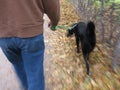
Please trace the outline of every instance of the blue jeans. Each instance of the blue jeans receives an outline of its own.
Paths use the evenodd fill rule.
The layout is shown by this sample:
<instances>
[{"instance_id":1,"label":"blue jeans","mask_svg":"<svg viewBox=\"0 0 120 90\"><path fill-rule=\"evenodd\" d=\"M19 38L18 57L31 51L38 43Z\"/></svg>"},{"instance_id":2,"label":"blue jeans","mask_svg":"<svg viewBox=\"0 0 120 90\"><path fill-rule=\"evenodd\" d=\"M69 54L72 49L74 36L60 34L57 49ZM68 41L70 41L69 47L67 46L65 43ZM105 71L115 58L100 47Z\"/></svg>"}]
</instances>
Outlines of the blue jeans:
<instances>
[{"instance_id":1,"label":"blue jeans","mask_svg":"<svg viewBox=\"0 0 120 90\"><path fill-rule=\"evenodd\" d=\"M23 87L27 89L24 90L43 90L45 89L44 76L44 70L43 66L44 56L44 39L43 34L39 35L34 37L26 38L10 37L12 38L0 38L0 46L10 62L11 62L15 69L16 73L18 76L20 80Z\"/></svg>"}]
</instances>

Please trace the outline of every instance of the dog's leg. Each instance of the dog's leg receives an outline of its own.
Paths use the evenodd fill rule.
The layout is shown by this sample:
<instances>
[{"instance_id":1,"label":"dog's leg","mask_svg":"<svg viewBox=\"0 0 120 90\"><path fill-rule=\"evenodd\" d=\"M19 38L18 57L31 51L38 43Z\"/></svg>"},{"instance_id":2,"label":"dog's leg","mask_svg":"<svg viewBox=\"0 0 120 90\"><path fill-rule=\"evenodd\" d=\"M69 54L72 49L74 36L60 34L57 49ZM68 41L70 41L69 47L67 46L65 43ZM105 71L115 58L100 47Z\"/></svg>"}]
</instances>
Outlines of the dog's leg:
<instances>
[{"instance_id":1,"label":"dog's leg","mask_svg":"<svg viewBox=\"0 0 120 90\"><path fill-rule=\"evenodd\" d=\"M77 53L81 53L80 52L79 42L80 42L78 37L76 35L76 41L77 49Z\"/></svg>"},{"instance_id":2,"label":"dog's leg","mask_svg":"<svg viewBox=\"0 0 120 90\"><path fill-rule=\"evenodd\" d=\"M83 53L83 55L85 62L87 71L87 75L91 75L89 67L89 63L88 58L89 58L89 54L85 53Z\"/></svg>"}]
</instances>

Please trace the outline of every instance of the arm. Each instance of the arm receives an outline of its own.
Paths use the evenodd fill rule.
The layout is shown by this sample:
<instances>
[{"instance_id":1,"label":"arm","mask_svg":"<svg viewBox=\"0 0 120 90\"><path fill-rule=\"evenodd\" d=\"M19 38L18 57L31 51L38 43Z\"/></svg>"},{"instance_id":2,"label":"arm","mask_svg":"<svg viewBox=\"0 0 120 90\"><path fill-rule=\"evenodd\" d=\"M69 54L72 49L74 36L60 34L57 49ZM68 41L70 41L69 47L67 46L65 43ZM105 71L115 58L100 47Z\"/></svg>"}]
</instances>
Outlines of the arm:
<instances>
[{"instance_id":1,"label":"arm","mask_svg":"<svg viewBox=\"0 0 120 90\"><path fill-rule=\"evenodd\" d=\"M50 19L51 21L52 26L56 26L58 24L60 17L60 4L59 0L42 0L43 2L44 13L46 13Z\"/></svg>"}]
</instances>

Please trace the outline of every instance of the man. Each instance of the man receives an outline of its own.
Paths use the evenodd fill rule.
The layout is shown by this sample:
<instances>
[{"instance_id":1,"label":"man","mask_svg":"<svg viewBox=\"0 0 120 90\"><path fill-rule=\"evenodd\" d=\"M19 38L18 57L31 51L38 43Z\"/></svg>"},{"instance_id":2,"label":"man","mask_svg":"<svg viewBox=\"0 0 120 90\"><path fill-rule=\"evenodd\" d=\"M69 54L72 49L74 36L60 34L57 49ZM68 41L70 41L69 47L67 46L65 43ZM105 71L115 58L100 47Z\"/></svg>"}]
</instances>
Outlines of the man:
<instances>
[{"instance_id":1,"label":"man","mask_svg":"<svg viewBox=\"0 0 120 90\"><path fill-rule=\"evenodd\" d=\"M10 62L11 62L15 69L18 76L19 77L24 88L20 90L43 90L45 89L44 80L43 59L44 61L44 46L43 27L43 14L46 13L50 19L51 21L51 26L53 30L54 28L58 23L60 15L60 11L59 0L0 0L0 46Z\"/></svg>"}]
</instances>

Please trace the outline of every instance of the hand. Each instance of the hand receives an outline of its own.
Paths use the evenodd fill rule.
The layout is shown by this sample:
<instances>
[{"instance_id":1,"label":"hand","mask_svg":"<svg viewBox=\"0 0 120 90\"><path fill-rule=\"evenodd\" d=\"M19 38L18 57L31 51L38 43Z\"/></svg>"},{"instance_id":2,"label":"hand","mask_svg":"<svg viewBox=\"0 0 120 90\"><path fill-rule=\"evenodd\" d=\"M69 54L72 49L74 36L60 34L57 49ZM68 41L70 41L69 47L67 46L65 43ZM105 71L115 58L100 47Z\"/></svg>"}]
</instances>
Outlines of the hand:
<instances>
[{"instance_id":1,"label":"hand","mask_svg":"<svg viewBox=\"0 0 120 90\"><path fill-rule=\"evenodd\" d=\"M48 26L52 31L55 31L56 30L56 26L53 26L51 22L50 23L49 21Z\"/></svg>"},{"instance_id":2,"label":"hand","mask_svg":"<svg viewBox=\"0 0 120 90\"><path fill-rule=\"evenodd\" d=\"M56 26L51 26L50 29L54 31L56 30Z\"/></svg>"}]
</instances>

